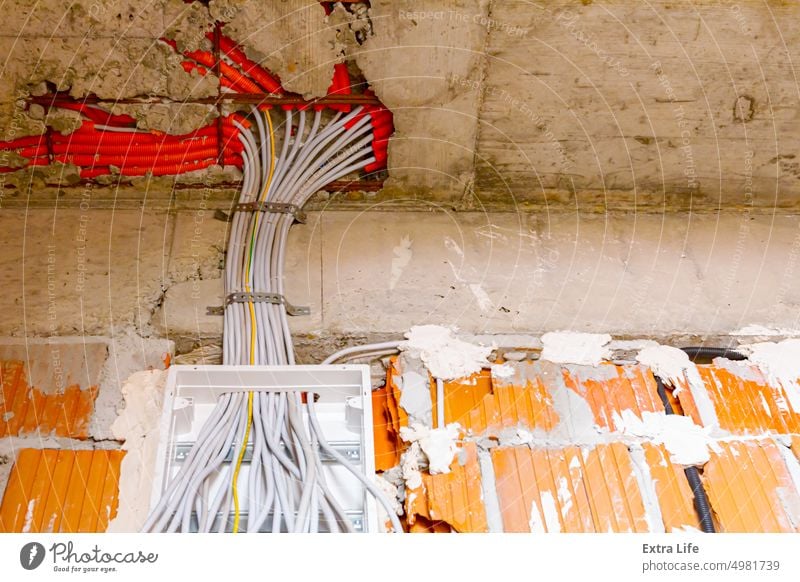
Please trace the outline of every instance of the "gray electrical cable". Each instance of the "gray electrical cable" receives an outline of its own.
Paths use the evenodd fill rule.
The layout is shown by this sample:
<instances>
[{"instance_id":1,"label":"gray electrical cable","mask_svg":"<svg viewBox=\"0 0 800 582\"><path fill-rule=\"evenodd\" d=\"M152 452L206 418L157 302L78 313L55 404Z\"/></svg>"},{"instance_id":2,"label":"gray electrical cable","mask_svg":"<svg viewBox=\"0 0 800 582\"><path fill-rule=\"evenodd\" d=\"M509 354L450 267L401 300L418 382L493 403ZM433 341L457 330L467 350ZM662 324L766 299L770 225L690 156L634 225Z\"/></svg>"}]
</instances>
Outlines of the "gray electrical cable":
<instances>
[{"instance_id":1,"label":"gray electrical cable","mask_svg":"<svg viewBox=\"0 0 800 582\"><path fill-rule=\"evenodd\" d=\"M399 350L399 346L403 342L399 341L387 341L389 342L384 342L369 344L365 344L357 346L345 348L334 353L327 357L321 364L331 364L343 358L352 354L357 354L362 352L379 351L390 350L395 351Z\"/></svg>"},{"instance_id":2,"label":"gray electrical cable","mask_svg":"<svg viewBox=\"0 0 800 582\"><path fill-rule=\"evenodd\" d=\"M352 472L391 515L395 531L403 531L388 501L380 490L327 443L314 412L313 395L307 393L304 405L299 391L274 393L256 392L223 395L208 418L180 471L171 481L146 523L143 531L229 531L232 502L237 522L246 513L246 532L277 531L317 532L323 523L328 531L353 531L353 524L327 484L320 450ZM272 202L301 206L322 186L373 163L371 118L360 106L345 114L337 112L324 122L322 111L316 110L310 123L305 110L286 111L281 146L275 144L275 127L256 107L251 107L255 131L234 120L242 147L243 168L242 187L237 203ZM284 295L284 273L288 235L295 217L284 213L236 210L231 221L224 279L225 293L258 292ZM235 302L224 306L223 363L238 365L294 365L295 357L285 304ZM333 359L357 353L394 353L399 341L339 351ZM248 462L241 463L246 449L251 452Z\"/></svg>"}]
</instances>

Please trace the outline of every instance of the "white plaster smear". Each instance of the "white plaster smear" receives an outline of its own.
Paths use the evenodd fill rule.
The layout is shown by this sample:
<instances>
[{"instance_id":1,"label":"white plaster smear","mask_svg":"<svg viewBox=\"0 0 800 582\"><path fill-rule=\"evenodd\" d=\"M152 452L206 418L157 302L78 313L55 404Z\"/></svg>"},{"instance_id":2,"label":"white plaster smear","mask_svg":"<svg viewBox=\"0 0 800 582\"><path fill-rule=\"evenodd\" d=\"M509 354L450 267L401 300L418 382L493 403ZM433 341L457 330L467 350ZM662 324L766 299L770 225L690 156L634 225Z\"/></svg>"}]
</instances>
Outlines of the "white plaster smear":
<instances>
[{"instance_id":1,"label":"white plaster smear","mask_svg":"<svg viewBox=\"0 0 800 582\"><path fill-rule=\"evenodd\" d=\"M607 345L611 340L611 336L607 334L596 334L562 331L545 333L542 337L543 348L540 359L558 363L596 366L611 357L611 350Z\"/></svg>"},{"instance_id":2,"label":"white plaster smear","mask_svg":"<svg viewBox=\"0 0 800 582\"><path fill-rule=\"evenodd\" d=\"M415 441L402 456L401 461L401 473L407 489L419 489L422 485L422 477L419 466L422 455L420 444Z\"/></svg>"},{"instance_id":3,"label":"white plaster smear","mask_svg":"<svg viewBox=\"0 0 800 582\"><path fill-rule=\"evenodd\" d=\"M475 298L479 308L484 312L487 312L493 310L494 304L488 294L480 283L469 283L469 289Z\"/></svg>"},{"instance_id":4,"label":"white plaster smear","mask_svg":"<svg viewBox=\"0 0 800 582\"><path fill-rule=\"evenodd\" d=\"M516 446L527 445L533 443L535 439L535 435L533 433L522 427L518 427L510 431L502 431L499 435L499 442L501 446Z\"/></svg>"},{"instance_id":5,"label":"white plaster smear","mask_svg":"<svg viewBox=\"0 0 800 582\"><path fill-rule=\"evenodd\" d=\"M420 448L427 458L428 462L428 470L430 474L445 474L450 472L450 466L458 450L457 443L460 432L460 424L452 423L442 428L432 429L419 423L415 423L410 427L401 427L400 436L405 442L419 443Z\"/></svg>"},{"instance_id":6,"label":"white plaster smear","mask_svg":"<svg viewBox=\"0 0 800 582\"><path fill-rule=\"evenodd\" d=\"M428 378L412 370L407 370L400 375L398 382L398 386L401 391L401 395L399 403L402 408L411 416L417 419L425 418L425 414L430 414L432 407L430 388Z\"/></svg>"},{"instance_id":7,"label":"white plaster smear","mask_svg":"<svg viewBox=\"0 0 800 582\"><path fill-rule=\"evenodd\" d=\"M159 426L162 414L163 398L167 372L159 370L136 372L126 380L122 387L122 391L125 401L125 408L112 425L111 430L115 439L124 440L122 449L127 451L121 464L119 492L119 508L116 518L109 523L107 532L127 533L138 532L146 520L150 507L150 497L155 469L155 464L159 441Z\"/></svg>"},{"instance_id":8,"label":"white plaster smear","mask_svg":"<svg viewBox=\"0 0 800 582\"><path fill-rule=\"evenodd\" d=\"M545 524L548 533L561 533L561 524L559 516L559 510L554 497L550 491L543 491L540 495Z\"/></svg>"},{"instance_id":9,"label":"white plaster smear","mask_svg":"<svg viewBox=\"0 0 800 582\"><path fill-rule=\"evenodd\" d=\"M694 365L686 353L679 349L669 346L656 345L647 347L638 352L636 360L640 363L650 368L655 375L660 377L663 381L678 390L686 383L686 371Z\"/></svg>"},{"instance_id":10,"label":"white plaster smear","mask_svg":"<svg viewBox=\"0 0 800 582\"><path fill-rule=\"evenodd\" d=\"M800 330L795 329L767 327L755 324L751 324L731 332L731 336L800 336Z\"/></svg>"},{"instance_id":11,"label":"white plaster smear","mask_svg":"<svg viewBox=\"0 0 800 582\"><path fill-rule=\"evenodd\" d=\"M400 349L412 357L421 359L431 374L436 378L451 380L468 376L481 370L483 366L488 366L487 356L492 352L492 347L480 346L463 341L455 336L453 330L447 327L433 325L413 326L404 336L408 339L400 345Z\"/></svg>"},{"instance_id":12,"label":"white plaster smear","mask_svg":"<svg viewBox=\"0 0 800 582\"><path fill-rule=\"evenodd\" d=\"M398 497L398 488L381 475L377 474L374 477L374 482L390 501L394 513L399 516L403 515L403 508ZM391 526L386 524L390 519L386 510L380 502L376 505L378 506L379 523L382 528L391 530Z\"/></svg>"},{"instance_id":13,"label":"white plaster smear","mask_svg":"<svg viewBox=\"0 0 800 582\"><path fill-rule=\"evenodd\" d=\"M543 520L538 508L538 505L535 498L531 504L531 508L529 522L529 528L531 533L546 533L546 532Z\"/></svg>"},{"instance_id":14,"label":"white plaster smear","mask_svg":"<svg viewBox=\"0 0 800 582\"><path fill-rule=\"evenodd\" d=\"M675 393L678 394L683 387L688 385L702 422L705 427L717 428L719 424L716 411L696 366L682 350L669 346L657 345L659 346L646 347L637 354L636 360L642 364L647 366L667 384L675 388Z\"/></svg>"},{"instance_id":15,"label":"white plaster smear","mask_svg":"<svg viewBox=\"0 0 800 582\"><path fill-rule=\"evenodd\" d=\"M661 510L656 489L656 484L653 478L642 447L637 444L630 446L630 456L633 466L633 472L639 486L645 510L645 516L648 526L649 533L664 533L665 529Z\"/></svg>"},{"instance_id":16,"label":"white plaster smear","mask_svg":"<svg viewBox=\"0 0 800 582\"><path fill-rule=\"evenodd\" d=\"M624 410L621 415L614 412L613 420L617 430L628 436L650 439L654 444L664 444L670 455L672 462L683 466L704 465L710 458L709 447L714 447L713 440L709 435L709 429L701 427L695 424L690 417L679 415L668 415L649 412L643 412L641 419L630 410Z\"/></svg>"},{"instance_id":17,"label":"white plaster smear","mask_svg":"<svg viewBox=\"0 0 800 582\"><path fill-rule=\"evenodd\" d=\"M784 390L790 405L795 412L800 412L800 339L787 339L777 343L767 342L753 344L742 348L749 356L749 360L757 366L772 384L780 385Z\"/></svg>"},{"instance_id":18,"label":"white plaster smear","mask_svg":"<svg viewBox=\"0 0 800 582\"><path fill-rule=\"evenodd\" d=\"M449 237L445 237L444 242L445 247L450 251L454 252L460 257L462 270L467 271L467 277L462 277L454 262L447 260L446 263L450 266L454 279L459 283L466 286L474 296L479 309L483 312L487 312L494 309L494 304L486 291L480 282L472 282L478 275L474 268L464 264L464 252L454 240Z\"/></svg>"},{"instance_id":19,"label":"white plaster smear","mask_svg":"<svg viewBox=\"0 0 800 582\"><path fill-rule=\"evenodd\" d=\"M400 243L393 248L393 258L391 262L391 275L389 285L389 289L394 289L400 280L405 269L413 257L412 244L410 237L406 235L402 237Z\"/></svg>"},{"instance_id":20,"label":"white plaster smear","mask_svg":"<svg viewBox=\"0 0 800 582\"><path fill-rule=\"evenodd\" d=\"M514 365L507 363L502 364L495 364L491 366L491 376L494 378L505 379L510 378L514 376L516 371Z\"/></svg>"}]
</instances>

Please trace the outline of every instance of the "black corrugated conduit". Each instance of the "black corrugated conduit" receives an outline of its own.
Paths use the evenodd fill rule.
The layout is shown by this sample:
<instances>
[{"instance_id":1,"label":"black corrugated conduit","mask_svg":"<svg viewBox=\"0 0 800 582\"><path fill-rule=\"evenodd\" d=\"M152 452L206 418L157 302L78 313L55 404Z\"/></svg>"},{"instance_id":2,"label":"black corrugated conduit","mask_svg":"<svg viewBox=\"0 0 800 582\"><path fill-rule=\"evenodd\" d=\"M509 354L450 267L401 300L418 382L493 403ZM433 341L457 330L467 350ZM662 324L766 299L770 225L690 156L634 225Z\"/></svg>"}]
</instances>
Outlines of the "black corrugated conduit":
<instances>
[{"instance_id":1,"label":"black corrugated conduit","mask_svg":"<svg viewBox=\"0 0 800 582\"><path fill-rule=\"evenodd\" d=\"M712 359L718 357L726 358L730 360L734 360L739 361L747 359L746 355L732 348L702 347L691 346L680 348L683 351L689 356L690 360L694 361L698 359Z\"/></svg>"},{"instance_id":2,"label":"black corrugated conduit","mask_svg":"<svg viewBox=\"0 0 800 582\"><path fill-rule=\"evenodd\" d=\"M717 533L713 521L711 507L706 493L703 487L697 467L691 466L684 468L685 475L692 491L694 498L694 506L700 520L701 530L705 533ZM665 385L659 376L654 375L657 385L658 394L664 406L666 414L670 415L674 414L674 410L667 396ZM695 348L698 349L708 349L706 348Z\"/></svg>"}]
</instances>

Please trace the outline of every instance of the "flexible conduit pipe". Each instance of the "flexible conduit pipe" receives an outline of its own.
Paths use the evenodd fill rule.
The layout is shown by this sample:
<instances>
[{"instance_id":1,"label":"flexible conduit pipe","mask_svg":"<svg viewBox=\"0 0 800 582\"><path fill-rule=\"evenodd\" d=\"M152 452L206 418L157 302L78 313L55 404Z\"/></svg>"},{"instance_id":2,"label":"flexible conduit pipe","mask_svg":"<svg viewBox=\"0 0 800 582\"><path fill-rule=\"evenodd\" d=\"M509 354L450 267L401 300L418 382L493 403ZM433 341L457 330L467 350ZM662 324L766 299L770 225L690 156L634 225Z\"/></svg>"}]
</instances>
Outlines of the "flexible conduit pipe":
<instances>
[{"instance_id":1,"label":"flexible conduit pipe","mask_svg":"<svg viewBox=\"0 0 800 582\"><path fill-rule=\"evenodd\" d=\"M700 520L701 529L705 533L715 533L716 531L713 521L712 510L706 493L701 480L697 467L690 466L684 468L684 472L688 481L694 497L694 506ZM665 385L659 376L654 376L656 381L658 394L665 409L666 415L674 415L674 410L667 396Z\"/></svg>"},{"instance_id":2,"label":"flexible conduit pipe","mask_svg":"<svg viewBox=\"0 0 800 582\"><path fill-rule=\"evenodd\" d=\"M719 357L737 361L747 360L746 355L734 349L730 348L704 347L685 347L680 349L688 355L691 360L695 360L699 358L714 358Z\"/></svg>"}]
</instances>

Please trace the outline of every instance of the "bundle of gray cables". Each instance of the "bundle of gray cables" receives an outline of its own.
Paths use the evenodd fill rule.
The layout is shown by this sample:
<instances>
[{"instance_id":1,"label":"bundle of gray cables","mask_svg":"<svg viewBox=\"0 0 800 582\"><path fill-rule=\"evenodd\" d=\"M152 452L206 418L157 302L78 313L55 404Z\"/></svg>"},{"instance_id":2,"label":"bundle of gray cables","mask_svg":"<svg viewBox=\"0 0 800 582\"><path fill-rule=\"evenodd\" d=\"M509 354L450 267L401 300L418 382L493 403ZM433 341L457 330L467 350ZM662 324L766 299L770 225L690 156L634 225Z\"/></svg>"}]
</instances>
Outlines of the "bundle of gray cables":
<instances>
[{"instance_id":1,"label":"bundle of gray cables","mask_svg":"<svg viewBox=\"0 0 800 582\"><path fill-rule=\"evenodd\" d=\"M352 473L386 510L395 532L403 531L391 503L375 483L328 443L317 419L314 393L254 391L224 394L201 430L195 444L144 525L143 531L164 532L187 531L240 531L241 516L246 516L246 531L332 532L353 531L352 523L327 485L320 455L321 451ZM244 151L244 175L239 204L252 207L234 212L226 260L225 294L250 293L284 294L284 263L289 230L295 214L263 209L266 203L292 209L301 209L310 196L327 184L374 162L370 116L357 108L348 113L337 112L323 124L324 111L311 112L287 110L279 153L269 111L251 108L257 133L237 122ZM244 301L227 304L224 314L223 363L234 365L295 365L285 302ZM239 473L248 449L250 453L246 477Z\"/></svg>"}]
</instances>

